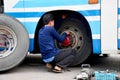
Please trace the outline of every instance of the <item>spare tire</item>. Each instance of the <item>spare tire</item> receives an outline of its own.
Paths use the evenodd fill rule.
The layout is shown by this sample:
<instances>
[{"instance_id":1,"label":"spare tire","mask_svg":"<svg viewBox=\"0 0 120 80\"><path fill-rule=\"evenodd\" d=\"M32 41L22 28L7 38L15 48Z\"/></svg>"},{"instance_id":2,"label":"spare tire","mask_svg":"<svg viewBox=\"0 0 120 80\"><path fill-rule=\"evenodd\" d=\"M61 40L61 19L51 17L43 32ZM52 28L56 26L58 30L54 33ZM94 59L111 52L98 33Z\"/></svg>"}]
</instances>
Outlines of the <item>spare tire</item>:
<instances>
[{"instance_id":1,"label":"spare tire","mask_svg":"<svg viewBox=\"0 0 120 80\"><path fill-rule=\"evenodd\" d=\"M57 43L57 47L60 48L74 48L77 52L77 53L73 62L71 65L73 66L76 65L83 63L88 57L91 53L92 51L92 42L91 33L89 36L88 33L89 32L87 28L88 27L90 26L85 26L83 22L82 24L82 21L79 20L74 18L69 18L65 20L64 20L60 27L59 27L58 31L61 35L64 31L69 31L70 33L70 39L69 41L71 42L67 42L71 45L68 46L66 43L66 46L63 46L59 43Z\"/></svg>"},{"instance_id":2,"label":"spare tire","mask_svg":"<svg viewBox=\"0 0 120 80\"><path fill-rule=\"evenodd\" d=\"M21 23L17 20L9 16L2 14L0 14L0 72L3 71L9 70L15 67L20 63L21 63L26 56L29 46L29 38L28 34L26 30Z\"/></svg>"}]
</instances>

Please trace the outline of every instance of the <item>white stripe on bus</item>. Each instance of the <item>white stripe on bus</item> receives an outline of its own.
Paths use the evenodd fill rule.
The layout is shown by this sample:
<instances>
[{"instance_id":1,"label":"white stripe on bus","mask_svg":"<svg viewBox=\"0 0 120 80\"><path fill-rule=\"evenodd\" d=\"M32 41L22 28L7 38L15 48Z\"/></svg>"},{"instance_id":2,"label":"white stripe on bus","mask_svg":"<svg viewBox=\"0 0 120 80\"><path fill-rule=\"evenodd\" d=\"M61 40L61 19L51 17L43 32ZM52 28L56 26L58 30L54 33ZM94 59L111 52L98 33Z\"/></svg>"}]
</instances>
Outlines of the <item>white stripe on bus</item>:
<instances>
[{"instance_id":1,"label":"white stripe on bus","mask_svg":"<svg viewBox=\"0 0 120 80\"><path fill-rule=\"evenodd\" d=\"M41 12L45 12L55 10L75 10L76 11L81 10L85 11L83 10L95 10L100 9L100 4L92 5L90 5L86 4L88 5L84 5L70 6L61 6L47 7L42 7L28 8L15 8L5 7L5 12L37 12L35 11L39 12L37 11Z\"/></svg>"},{"instance_id":2,"label":"white stripe on bus","mask_svg":"<svg viewBox=\"0 0 120 80\"><path fill-rule=\"evenodd\" d=\"M41 17L36 17L34 18L17 18L19 21L24 22L38 22L40 18ZM100 16L88 16L84 18L88 19L86 20L89 21L99 21L100 20Z\"/></svg>"}]
</instances>

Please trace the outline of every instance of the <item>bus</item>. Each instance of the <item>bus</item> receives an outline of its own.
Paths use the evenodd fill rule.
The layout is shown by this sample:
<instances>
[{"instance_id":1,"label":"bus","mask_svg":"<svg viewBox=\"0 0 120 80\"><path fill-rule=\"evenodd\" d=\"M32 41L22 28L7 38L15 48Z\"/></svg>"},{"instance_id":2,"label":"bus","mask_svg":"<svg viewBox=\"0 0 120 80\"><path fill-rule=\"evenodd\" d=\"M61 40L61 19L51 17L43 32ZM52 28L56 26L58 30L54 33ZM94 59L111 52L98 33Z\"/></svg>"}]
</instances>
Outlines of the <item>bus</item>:
<instances>
[{"instance_id":1,"label":"bus","mask_svg":"<svg viewBox=\"0 0 120 80\"><path fill-rule=\"evenodd\" d=\"M9 70L19 65L25 58L28 53L35 54L39 53L40 54L38 43L38 32L42 27L43 26L42 17L47 13L51 13L54 15L55 23L55 29L61 34L65 31L69 31L70 35L65 44L62 44L55 41L55 44L57 48L74 48L77 52L74 60L71 65L72 66L80 64L84 62L90 56L94 54L96 55L100 55L102 53L118 53L120 48L120 18L119 13L120 15L120 8L119 10L120 4L119 6L120 2L119 0L70 0L52 0L48 1L42 0L0 0L0 52L0 72ZM65 15L65 18L61 17Z\"/></svg>"}]
</instances>

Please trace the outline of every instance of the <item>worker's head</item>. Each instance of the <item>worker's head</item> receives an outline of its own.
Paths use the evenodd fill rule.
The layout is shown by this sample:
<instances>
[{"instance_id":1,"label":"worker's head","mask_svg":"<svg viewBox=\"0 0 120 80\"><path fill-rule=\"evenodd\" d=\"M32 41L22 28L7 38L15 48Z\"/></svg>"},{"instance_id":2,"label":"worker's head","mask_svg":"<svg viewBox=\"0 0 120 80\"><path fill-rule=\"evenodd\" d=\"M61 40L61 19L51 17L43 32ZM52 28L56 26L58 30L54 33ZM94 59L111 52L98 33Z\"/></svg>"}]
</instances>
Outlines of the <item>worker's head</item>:
<instances>
[{"instance_id":1,"label":"worker's head","mask_svg":"<svg viewBox=\"0 0 120 80\"><path fill-rule=\"evenodd\" d=\"M52 14L50 13L48 13L43 16L43 21L44 25L46 25L51 24L49 25L54 26L54 18Z\"/></svg>"}]
</instances>

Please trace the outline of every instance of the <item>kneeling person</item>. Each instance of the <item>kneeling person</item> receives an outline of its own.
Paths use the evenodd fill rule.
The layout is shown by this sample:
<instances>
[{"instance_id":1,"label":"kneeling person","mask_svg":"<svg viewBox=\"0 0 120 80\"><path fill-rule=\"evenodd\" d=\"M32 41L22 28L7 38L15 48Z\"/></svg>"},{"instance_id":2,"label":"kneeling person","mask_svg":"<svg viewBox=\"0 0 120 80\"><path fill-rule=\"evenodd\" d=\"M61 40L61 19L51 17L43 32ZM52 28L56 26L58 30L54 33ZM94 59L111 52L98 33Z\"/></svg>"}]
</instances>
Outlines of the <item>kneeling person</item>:
<instances>
[{"instance_id":1,"label":"kneeling person","mask_svg":"<svg viewBox=\"0 0 120 80\"><path fill-rule=\"evenodd\" d=\"M55 46L55 40L57 40L59 42L63 42L69 33L70 32L65 31L67 32L65 32L61 35L55 30L54 25L54 18L52 14L48 13L43 16L43 21L44 25L39 31L38 39L39 47L39 48L41 52L43 61L46 63L48 68L53 68L53 71L58 72L62 72L62 70L66 68L66 67L70 65L73 60L75 56L76 52L74 49L57 49Z\"/></svg>"}]
</instances>

